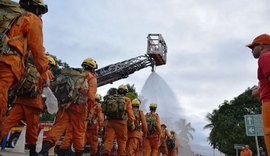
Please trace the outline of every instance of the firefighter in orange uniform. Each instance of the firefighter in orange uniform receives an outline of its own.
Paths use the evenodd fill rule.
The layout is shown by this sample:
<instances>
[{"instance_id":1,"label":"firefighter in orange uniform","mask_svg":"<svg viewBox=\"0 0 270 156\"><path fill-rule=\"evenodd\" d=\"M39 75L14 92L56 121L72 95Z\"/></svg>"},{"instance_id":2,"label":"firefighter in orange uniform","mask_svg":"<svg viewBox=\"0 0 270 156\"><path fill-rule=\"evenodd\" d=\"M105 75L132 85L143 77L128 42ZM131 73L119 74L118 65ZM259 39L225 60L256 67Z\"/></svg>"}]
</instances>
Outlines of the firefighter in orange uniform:
<instances>
[{"instance_id":1,"label":"firefighter in orange uniform","mask_svg":"<svg viewBox=\"0 0 270 156\"><path fill-rule=\"evenodd\" d=\"M90 149L90 154L92 155L96 155L97 151L98 141L98 132L102 132L103 130L104 115L103 115L101 106L100 102L101 96L102 95L96 94L95 99L95 104L89 113L87 129L85 136L86 136L86 140L85 141L89 143L91 148ZM70 126L68 126L67 130L66 130L64 138L61 144L58 152L58 156L65 156L66 152L71 144L72 142L72 127Z\"/></svg>"},{"instance_id":2,"label":"firefighter in orange uniform","mask_svg":"<svg viewBox=\"0 0 270 156\"><path fill-rule=\"evenodd\" d=\"M245 145L243 151L241 152L241 156L252 156L253 154L254 153L250 150L249 145Z\"/></svg>"},{"instance_id":3,"label":"firefighter in orange uniform","mask_svg":"<svg viewBox=\"0 0 270 156\"><path fill-rule=\"evenodd\" d=\"M57 153L58 156L65 156L68 149L71 145L72 143L72 126L68 125L66 129L65 134L63 141L62 141L59 149Z\"/></svg>"},{"instance_id":4,"label":"firefighter in orange uniform","mask_svg":"<svg viewBox=\"0 0 270 156\"><path fill-rule=\"evenodd\" d=\"M89 118L87 126L86 139L86 143L88 140L88 144L89 142L91 149L90 147L90 152L91 156L93 156L97 155L98 141L98 133L103 131L104 121L104 115L103 115L101 106L100 101L102 97L98 94L96 94L95 99L96 101L94 106L93 107L90 111L89 115L88 119Z\"/></svg>"},{"instance_id":5,"label":"firefighter in orange uniform","mask_svg":"<svg viewBox=\"0 0 270 156\"><path fill-rule=\"evenodd\" d=\"M87 58L83 61L82 66L87 75L86 79L87 79L88 84L87 99L86 103L71 103L68 108L64 109L63 109L59 112L58 118L55 123L51 130L49 132L47 137L43 142L42 149L39 154L39 156L47 156L48 154L49 149L54 146L59 139L67 128L69 126L71 126L72 130L72 141L73 141L76 154L76 156L81 156L83 153L85 141L86 123L87 116L88 110L92 106L94 105L95 100L95 96L97 89L97 81L95 75L95 70L97 67L96 61L91 58Z\"/></svg>"},{"instance_id":6,"label":"firefighter in orange uniform","mask_svg":"<svg viewBox=\"0 0 270 156\"><path fill-rule=\"evenodd\" d=\"M102 150L103 154L101 155L106 156L108 156L111 151L113 144L114 139L116 138L118 146L118 152L117 150L118 155L122 156L126 155L126 143L128 139L127 120L121 115L122 117L117 116L120 114L113 114L116 116L110 116L103 112L107 117L107 123L105 129L104 141L104 145ZM135 119L132 109L131 100L127 97L125 97L125 95L128 91L128 89L126 85L120 85L117 90L119 95L124 98L125 105L126 109L124 113L124 117L127 114L133 128L132 129L136 128L135 127L134 123ZM104 101L106 101L105 98L107 97L104 97Z\"/></svg>"},{"instance_id":7,"label":"firefighter in orange uniform","mask_svg":"<svg viewBox=\"0 0 270 156\"><path fill-rule=\"evenodd\" d=\"M174 156L179 155L179 146L180 146L177 138L176 137L175 131L170 131L171 135L171 139L175 140L174 141L174 148L172 145L172 148L168 148L168 156Z\"/></svg>"},{"instance_id":8,"label":"firefighter in orange uniform","mask_svg":"<svg viewBox=\"0 0 270 156\"><path fill-rule=\"evenodd\" d=\"M36 151L36 144L38 136L38 132L39 128L38 126L40 117L40 114L42 114L44 107L44 103L42 99L41 94L43 87L42 87L44 83L42 79L40 78L39 78L38 93L38 95L33 97L29 96L17 96L13 104L14 104L3 124L2 131L0 138L0 143L3 137L5 137L12 127L16 126L20 120L25 120L26 124L27 124L26 131L26 142L29 146L30 152L30 156L34 156L37 154ZM49 61L49 66L51 67L56 66L56 62L55 61L51 56L47 56L47 57ZM50 70L48 70L47 73L51 80L53 79L53 76Z\"/></svg>"},{"instance_id":9,"label":"firefighter in orange uniform","mask_svg":"<svg viewBox=\"0 0 270 156\"><path fill-rule=\"evenodd\" d=\"M48 11L46 5L40 0L20 0L19 2L22 8L26 9L26 13L22 14L15 22L7 33L7 37L10 39L7 44L10 49L4 53L4 52L0 50L0 105L0 133L2 132L1 128L7 110L8 92L12 85L15 85L20 79L24 72L24 61L27 57L30 50L34 58L34 63L43 80L46 82L48 79L46 73L48 69L48 61L45 54L45 49L43 45L42 21L40 17Z\"/></svg>"},{"instance_id":10,"label":"firefighter in orange uniform","mask_svg":"<svg viewBox=\"0 0 270 156\"><path fill-rule=\"evenodd\" d=\"M160 119L157 113L156 114L157 104L153 103L151 103L149 107L150 108L150 112L146 113L146 116L145 114L148 129L146 138L144 138L144 147L143 152L144 156L158 156L158 152L160 143L160 140L162 133L160 122Z\"/></svg>"},{"instance_id":11,"label":"firefighter in orange uniform","mask_svg":"<svg viewBox=\"0 0 270 156\"><path fill-rule=\"evenodd\" d=\"M166 142L166 140L171 138L171 134L170 133L167 129L167 126L164 124L161 125L162 131L161 144L159 148L159 153L163 153L162 154L167 156L168 154L168 150Z\"/></svg>"},{"instance_id":12,"label":"firefighter in orange uniform","mask_svg":"<svg viewBox=\"0 0 270 156\"><path fill-rule=\"evenodd\" d=\"M139 109L139 107L141 103L138 99L134 99L133 101L132 99L132 107L135 118L135 128L133 131L131 126L128 121L128 135L127 148L126 153L127 151L127 156L140 155L142 155L140 149L139 149L142 143L143 132L145 135L147 132L147 126L145 117L143 111Z\"/></svg>"}]
</instances>

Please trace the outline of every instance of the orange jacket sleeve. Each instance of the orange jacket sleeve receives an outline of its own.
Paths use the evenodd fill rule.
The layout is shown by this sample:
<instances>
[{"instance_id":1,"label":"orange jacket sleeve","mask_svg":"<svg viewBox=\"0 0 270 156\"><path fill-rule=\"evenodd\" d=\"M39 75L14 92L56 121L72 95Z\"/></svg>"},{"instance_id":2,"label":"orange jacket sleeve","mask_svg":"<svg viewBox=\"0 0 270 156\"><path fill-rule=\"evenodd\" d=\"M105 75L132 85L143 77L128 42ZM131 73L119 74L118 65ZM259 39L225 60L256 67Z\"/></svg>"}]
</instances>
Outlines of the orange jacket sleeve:
<instances>
[{"instance_id":1,"label":"orange jacket sleeve","mask_svg":"<svg viewBox=\"0 0 270 156\"><path fill-rule=\"evenodd\" d=\"M140 118L142 126L143 133L146 134L148 130L145 116L143 112L143 111L140 110Z\"/></svg>"},{"instance_id":2,"label":"orange jacket sleeve","mask_svg":"<svg viewBox=\"0 0 270 156\"><path fill-rule=\"evenodd\" d=\"M40 92L42 92L43 86L45 79L44 80L41 76L39 79L38 89L39 87ZM53 76L54 77L51 71L49 70L48 70L44 73L46 74L48 79L51 80L53 80Z\"/></svg>"},{"instance_id":3,"label":"orange jacket sleeve","mask_svg":"<svg viewBox=\"0 0 270 156\"><path fill-rule=\"evenodd\" d=\"M88 87L87 100L88 108L88 112L90 112L90 111L93 107L95 103L95 95L97 91L97 80L94 74L93 74L89 72L87 72Z\"/></svg>"},{"instance_id":4,"label":"orange jacket sleeve","mask_svg":"<svg viewBox=\"0 0 270 156\"><path fill-rule=\"evenodd\" d=\"M124 97L126 98L126 111L128 115L128 117L132 124L134 124L135 118L134 114L133 113L131 101L128 97Z\"/></svg>"},{"instance_id":5,"label":"orange jacket sleeve","mask_svg":"<svg viewBox=\"0 0 270 156\"><path fill-rule=\"evenodd\" d=\"M171 134L170 133L166 128L165 135L166 136L169 138L171 138Z\"/></svg>"},{"instance_id":6,"label":"orange jacket sleeve","mask_svg":"<svg viewBox=\"0 0 270 156\"><path fill-rule=\"evenodd\" d=\"M36 67L37 67L38 72L42 74L48 70L48 61L45 53L45 49L43 45L43 35L42 28L43 26L41 18L30 12L25 13L27 14L22 15L22 17L18 20L19 21L15 24L21 28L23 28L21 33L23 33L20 35L26 35L27 41L27 50L31 52L34 58L34 62ZM24 39L22 39L19 45L21 45L19 49L23 56L27 56L26 55L23 49L24 45ZM14 45L11 42L10 45ZM19 34L20 33L16 34L19 35ZM16 41L17 40L13 41L16 42Z\"/></svg>"},{"instance_id":7,"label":"orange jacket sleeve","mask_svg":"<svg viewBox=\"0 0 270 156\"><path fill-rule=\"evenodd\" d=\"M9 41L8 44L14 48L17 52L21 53L23 57L28 56L28 53L30 50L34 58L34 62L37 69L43 79L47 79L45 72L48 70L48 61L45 53L45 49L43 46L43 37L42 26L42 22L41 18L30 12L26 12L28 13L23 14L12 27L8 33L7 36L12 39L12 38L20 35L24 37L18 39ZM26 48L25 46L25 42L27 46L26 52L24 49Z\"/></svg>"},{"instance_id":8,"label":"orange jacket sleeve","mask_svg":"<svg viewBox=\"0 0 270 156\"><path fill-rule=\"evenodd\" d=\"M48 70L47 73L49 80L51 80L51 82L54 78L54 76L51 70Z\"/></svg>"},{"instance_id":9,"label":"orange jacket sleeve","mask_svg":"<svg viewBox=\"0 0 270 156\"><path fill-rule=\"evenodd\" d=\"M33 16L32 24L30 26L27 36L28 50L31 51L31 52L33 56L35 65L37 68L37 69L41 75L48 70L48 60L45 53L45 49L43 46L43 39L42 24L42 20L38 16L32 15L30 16Z\"/></svg>"},{"instance_id":10,"label":"orange jacket sleeve","mask_svg":"<svg viewBox=\"0 0 270 156\"><path fill-rule=\"evenodd\" d=\"M162 131L160 122L160 118L156 112L156 118L157 126L156 124L157 128L157 129L159 137L160 139L162 136Z\"/></svg>"},{"instance_id":11,"label":"orange jacket sleeve","mask_svg":"<svg viewBox=\"0 0 270 156\"><path fill-rule=\"evenodd\" d=\"M101 104L98 104L97 107L97 111L98 123L100 128L104 126L104 116L102 112Z\"/></svg>"}]
</instances>

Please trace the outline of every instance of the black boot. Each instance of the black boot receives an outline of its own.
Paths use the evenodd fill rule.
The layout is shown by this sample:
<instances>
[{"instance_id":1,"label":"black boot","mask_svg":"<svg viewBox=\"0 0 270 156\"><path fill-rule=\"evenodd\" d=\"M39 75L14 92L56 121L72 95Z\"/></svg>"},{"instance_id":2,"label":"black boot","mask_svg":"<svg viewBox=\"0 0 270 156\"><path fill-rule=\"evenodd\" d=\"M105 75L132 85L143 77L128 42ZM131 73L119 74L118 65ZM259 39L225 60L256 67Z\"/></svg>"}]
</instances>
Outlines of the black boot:
<instances>
[{"instance_id":1,"label":"black boot","mask_svg":"<svg viewBox=\"0 0 270 156\"><path fill-rule=\"evenodd\" d=\"M84 151L76 151L75 154L77 156L82 156L83 152Z\"/></svg>"},{"instance_id":2,"label":"black boot","mask_svg":"<svg viewBox=\"0 0 270 156\"><path fill-rule=\"evenodd\" d=\"M48 156L48 152L52 146L52 143L48 141L44 141L42 145L42 148L38 155L39 156Z\"/></svg>"},{"instance_id":3,"label":"black boot","mask_svg":"<svg viewBox=\"0 0 270 156\"><path fill-rule=\"evenodd\" d=\"M57 153L57 156L65 156L67 150L66 149L62 149L60 147Z\"/></svg>"},{"instance_id":4,"label":"black boot","mask_svg":"<svg viewBox=\"0 0 270 156\"><path fill-rule=\"evenodd\" d=\"M31 144L33 145L29 145L29 149L30 151L29 156L37 156L36 148L36 144Z\"/></svg>"}]
</instances>

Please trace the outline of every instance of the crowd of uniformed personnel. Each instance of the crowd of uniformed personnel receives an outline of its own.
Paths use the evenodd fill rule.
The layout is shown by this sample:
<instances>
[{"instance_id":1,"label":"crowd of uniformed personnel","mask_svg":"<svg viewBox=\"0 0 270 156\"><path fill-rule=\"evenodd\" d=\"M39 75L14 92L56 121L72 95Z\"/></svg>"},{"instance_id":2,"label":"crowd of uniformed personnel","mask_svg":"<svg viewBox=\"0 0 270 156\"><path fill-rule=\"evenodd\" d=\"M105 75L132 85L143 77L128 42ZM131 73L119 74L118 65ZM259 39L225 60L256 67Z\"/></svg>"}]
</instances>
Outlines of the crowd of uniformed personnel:
<instances>
[{"instance_id":1,"label":"crowd of uniformed personnel","mask_svg":"<svg viewBox=\"0 0 270 156\"><path fill-rule=\"evenodd\" d=\"M36 151L36 144L38 136L38 129L39 119L44 110L44 101L42 95L42 91L44 87L49 87L53 79L53 75L50 69L58 64L53 57L46 54L43 44L42 21L40 16L48 11L47 7L42 0L20 0L19 4L25 11L20 14L8 29L6 35L5 46L9 48L5 52L1 48L0 60L0 141L6 136L10 129L16 125L20 120L24 120L27 124L26 135L26 142L30 150L30 156L47 156L50 149L55 146L58 140L65 135L57 155L65 155L69 146L73 143L76 155L82 156L86 142L90 144L90 155L97 155L101 154L105 156L111 155L112 149L117 147L117 155L131 155L157 156L161 154L171 156L179 154L178 147L179 145L174 131L169 132L165 124L161 125L159 116L156 112L157 108L157 104L153 103L149 105L150 112L144 113L140 108L141 103L139 99L131 99L125 96L128 91L127 85L121 85L118 87L117 94L120 98L125 97L117 100L124 103L124 112L119 113L105 112L101 104L102 97L97 93L97 80L95 74L97 68L97 64L95 60L91 58L86 58L81 65L87 81L87 88L83 88L80 91L85 100L78 102L74 102L64 106L60 106L56 116L56 121L46 137L43 141L42 148L38 154ZM20 82L25 73L26 66L25 62L31 54L33 58L33 64L38 72L39 77L36 89L35 96L30 95L26 96L17 94L16 98L10 111L7 111L8 95L9 90ZM103 134L101 151L98 150L98 143L100 134Z\"/></svg>"},{"instance_id":2,"label":"crowd of uniformed personnel","mask_svg":"<svg viewBox=\"0 0 270 156\"><path fill-rule=\"evenodd\" d=\"M91 108L86 119L87 127L84 132L85 138L77 141L82 141L82 150L87 141L90 146L90 151L88 152L92 155L100 155L107 156L117 154L115 155L142 156L142 155L149 156L157 156L161 154L170 156L179 155L179 144L174 131L168 131L166 124L160 124L160 119L156 111L158 105L152 102L149 106L150 112L144 113L140 108L141 103L139 99L136 98L132 100L125 96L128 91L127 85L120 85L116 93L125 97L126 111L127 118L114 118L109 115L107 116L102 112L101 95L96 94L94 104ZM75 143L76 139L73 139L76 129L73 129L72 123L66 128L66 132L64 138L61 143L60 148L57 153L61 156L66 155L71 144L73 143L77 156L79 150ZM56 142L61 136L58 136L54 143L46 141L50 140L50 134L54 133L55 126L54 125L47 139L46 137L41 153L45 156L50 148L54 146ZM58 120L63 120L58 115L63 113L60 110L57 115L56 125ZM167 141L172 139L173 145L168 145ZM101 151L97 149L101 147ZM99 137L102 143L100 144ZM117 148L114 146L117 145Z\"/></svg>"}]
</instances>

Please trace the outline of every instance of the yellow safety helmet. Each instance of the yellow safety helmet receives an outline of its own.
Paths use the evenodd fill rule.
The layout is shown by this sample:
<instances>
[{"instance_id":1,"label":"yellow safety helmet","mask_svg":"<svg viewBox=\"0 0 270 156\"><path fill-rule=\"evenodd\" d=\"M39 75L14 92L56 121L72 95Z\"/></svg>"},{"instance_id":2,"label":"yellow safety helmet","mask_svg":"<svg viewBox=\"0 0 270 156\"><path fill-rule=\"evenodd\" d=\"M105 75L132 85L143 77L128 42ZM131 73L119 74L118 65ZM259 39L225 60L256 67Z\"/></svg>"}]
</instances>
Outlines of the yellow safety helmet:
<instances>
[{"instance_id":1,"label":"yellow safety helmet","mask_svg":"<svg viewBox=\"0 0 270 156\"><path fill-rule=\"evenodd\" d=\"M101 100L102 98L100 94L96 94L95 96L95 100Z\"/></svg>"},{"instance_id":2,"label":"yellow safety helmet","mask_svg":"<svg viewBox=\"0 0 270 156\"><path fill-rule=\"evenodd\" d=\"M155 103L151 103L149 107L156 108L157 108L157 104Z\"/></svg>"},{"instance_id":3,"label":"yellow safety helmet","mask_svg":"<svg viewBox=\"0 0 270 156\"><path fill-rule=\"evenodd\" d=\"M122 90L128 91L128 89L127 85L122 84L122 86L121 84L118 88L118 91L120 89L124 89Z\"/></svg>"},{"instance_id":4,"label":"yellow safety helmet","mask_svg":"<svg viewBox=\"0 0 270 156\"><path fill-rule=\"evenodd\" d=\"M139 99L133 99L132 102L132 106L139 106L141 103Z\"/></svg>"},{"instance_id":5,"label":"yellow safety helmet","mask_svg":"<svg viewBox=\"0 0 270 156\"><path fill-rule=\"evenodd\" d=\"M84 67L89 67L95 69L97 69L97 64L95 60L89 57L87 58L82 62L81 66Z\"/></svg>"},{"instance_id":6,"label":"yellow safety helmet","mask_svg":"<svg viewBox=\"0 0 270 156\"><path fill-rule=\"evenodd\" d=\"M48 55L47 56L47 57L49 64L56 66L56 61L55 60L52 56Z\"/></svg>"}]
</instances>

